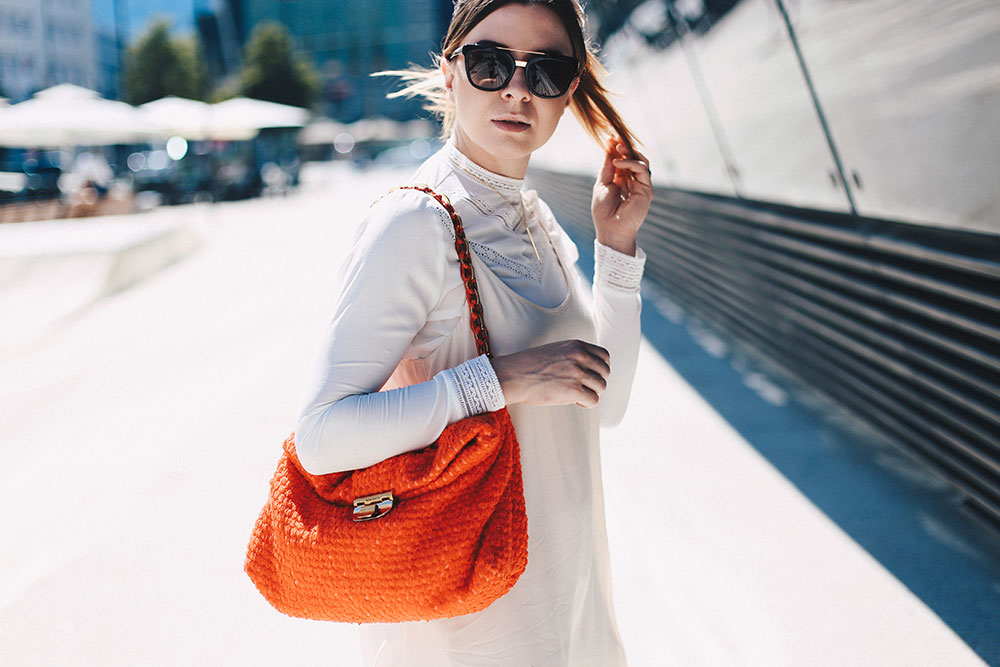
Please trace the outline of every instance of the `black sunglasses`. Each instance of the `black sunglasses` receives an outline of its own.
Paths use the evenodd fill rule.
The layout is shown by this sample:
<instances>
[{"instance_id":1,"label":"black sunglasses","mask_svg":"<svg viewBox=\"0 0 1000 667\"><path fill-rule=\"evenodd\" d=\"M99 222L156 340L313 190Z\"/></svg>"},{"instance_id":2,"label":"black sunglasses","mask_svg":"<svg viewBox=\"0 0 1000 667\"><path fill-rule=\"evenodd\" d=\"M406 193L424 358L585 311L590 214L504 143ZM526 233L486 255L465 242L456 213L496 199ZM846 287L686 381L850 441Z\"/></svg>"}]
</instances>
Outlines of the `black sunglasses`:
<instances>
[{"instance_id":1,"label":"black sunglasses","mask_svg":"<svg viewBox=\"0 0 1000 667\"><path fill-rule=\"evenodd\" d=\"M555 98L564 95L571 85L578 71L579 63L575 58L561 55L527 51L522 52L533 56L526 61L515 60L512 49L498 46L476 44L463 46L453 52L449 59L454 59L460 54L465 55L465 66L468 79L475 88L486 91L497 91L503 89L510 83L517 67L524 67L527 86L531 93L542 98Z\"/></svg>"}]
</instances>

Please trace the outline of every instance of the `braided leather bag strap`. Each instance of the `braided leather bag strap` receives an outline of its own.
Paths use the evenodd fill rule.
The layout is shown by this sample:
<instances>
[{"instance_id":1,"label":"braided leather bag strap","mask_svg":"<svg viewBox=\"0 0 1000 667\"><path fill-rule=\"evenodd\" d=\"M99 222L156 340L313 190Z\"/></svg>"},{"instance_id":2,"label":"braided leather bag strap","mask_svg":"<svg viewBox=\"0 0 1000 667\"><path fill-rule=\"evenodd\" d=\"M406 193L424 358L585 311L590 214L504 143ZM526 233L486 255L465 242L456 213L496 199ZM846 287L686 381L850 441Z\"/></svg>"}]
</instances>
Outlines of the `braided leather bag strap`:
<instances>
[{"instance_id":1,"label":"braided leather bag strap","mask_svg":"<svg viewBox=\"0 0 1000 667\"><path fill-rule=\"evenodd\" d=\"M479 295L470 252L461 219L446 195L440 194L425 185L406 185L396 189L410 189L426 193L438 201L450 216L455 230L455 246L459 259L462 278L465 286L466 298L470 312L470 322L478 353L492 358L488 334L484 320L482 304Z\"/></svg>"}]
</instances>

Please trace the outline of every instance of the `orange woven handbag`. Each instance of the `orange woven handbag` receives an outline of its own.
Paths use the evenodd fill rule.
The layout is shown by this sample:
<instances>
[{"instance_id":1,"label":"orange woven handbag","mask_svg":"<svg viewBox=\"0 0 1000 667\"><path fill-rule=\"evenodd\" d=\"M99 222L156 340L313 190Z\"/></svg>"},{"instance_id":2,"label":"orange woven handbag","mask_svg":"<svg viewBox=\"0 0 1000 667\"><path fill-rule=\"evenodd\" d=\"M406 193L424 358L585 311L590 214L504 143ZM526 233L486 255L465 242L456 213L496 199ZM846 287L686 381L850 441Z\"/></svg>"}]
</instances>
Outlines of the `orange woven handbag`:
<instances>
[{"instance_id":1,"label":"orange woven handbag","mask_svg":"<svg viewBox=\"0 0 1000 667\"><path fill-rule=\"evenodd\" d=\"M396 456L365 469L324 475L307 474L296 458L293 435L285 441L283 455L271 481L269 497L254 527L244 568L260 592L278 611L293 616L343 622L397 622L450 617L480 611L509 591L527 565L527 526L522 485L520 451L507 408L468 418L447 427L436 442L421 450ZM405 186L432 195L451 215L478 353L491 354L475 278L461 220L447 199L425 186Z\"/></svg>"}]
</instances>

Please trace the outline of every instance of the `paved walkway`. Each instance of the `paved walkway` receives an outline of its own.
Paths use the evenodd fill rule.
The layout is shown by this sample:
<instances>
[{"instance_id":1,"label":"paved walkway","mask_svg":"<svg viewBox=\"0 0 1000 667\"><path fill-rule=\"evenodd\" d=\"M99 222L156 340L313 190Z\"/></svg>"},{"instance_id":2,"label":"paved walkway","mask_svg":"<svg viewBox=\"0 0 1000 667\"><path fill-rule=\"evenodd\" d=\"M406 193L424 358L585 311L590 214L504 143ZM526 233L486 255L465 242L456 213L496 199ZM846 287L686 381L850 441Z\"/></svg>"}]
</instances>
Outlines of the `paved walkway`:
<instances>
[{"instance_id":1,"label":"paved walkway","mask_svg":"<svg viewBox=\"0 0 1000 667\"><path fill-rule=\"evenodd\" d=\"M170 210L157 214L186 229L197 221L198 250L126 290L89 301L70 318L46 323L46 336L31 343L0 337L0 629L0 665L357 665L354 627L288 619L269 609L241 571L244 547L296 405L302 379L329 312L338 267L366 205L402 176L389 173L356 174L332 169L293 197ZM630 412L621 426L604 434L605 483L618 615L632 667L672 665L980 665L982 661L921 602L811 504L701 399L648 344L644 343ZM18 294L30 304L33 287L20 283ZM39 283L36 296L47 299L52 286Z\"/></svg>"}]
</instances>

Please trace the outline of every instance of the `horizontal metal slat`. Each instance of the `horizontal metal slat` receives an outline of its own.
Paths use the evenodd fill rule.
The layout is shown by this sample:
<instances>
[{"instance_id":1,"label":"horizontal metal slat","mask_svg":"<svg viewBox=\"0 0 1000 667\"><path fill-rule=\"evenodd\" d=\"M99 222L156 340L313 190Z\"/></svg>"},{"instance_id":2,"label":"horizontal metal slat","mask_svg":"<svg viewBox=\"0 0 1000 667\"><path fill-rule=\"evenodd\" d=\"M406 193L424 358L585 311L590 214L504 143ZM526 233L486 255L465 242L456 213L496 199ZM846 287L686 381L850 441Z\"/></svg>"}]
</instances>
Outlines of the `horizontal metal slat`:
<instances>
[{"instance_id":1,"label":"horizontal metal slat","mask_svg":"<svg viewBox=\"0 0 1000 667\"><path fill-rule=\"evenodd\" d=\"M979 452L983 447L991 449L994 457L1000 456L1000 444L991 439L990 432L999 429L997 416L976 402L940 383L933 377L919 373L860 340L853 338L789 305L784 300L773 299L764 312L777 316L780 321L791 323L798 329L797 336L808 335L838 349L847 351L851 359L862 364L859 368L867 374L868 367L879 371L871 380L883 383L903 400L910 394L917 392L922 409L933 413L980 444L965 444L972 456L980 456ZM715 291L727 293L742 311L744 318L753 318L765 296L759 300L754 292L754 281L741 280L726 282L729 276L713 265L692 268L703 279L710 281ZM990 422L988 426L979 426L968 415L968 411L975 411L980 420ZM787 336L785 349L791 349L796 344L796 336ZM1000 458L985 464L994 465L1000 473ZM741 271L728 265L726 271ZM774 338L771 331L762 338Z\"/></svg>"},{"instance_id":2,"label":"horizontal metal slat","mask_svg":"<svg viewBox=\"0 0 1000 667\"><path fill-rule=\"evenodd\" d=\"M874 263L867 258L853 256L843 251L820 246L815 243L787 237L772 232L743 228L735 222L703 217L697 219L700 225L722 225L731 235L745 239L748 244L779 249L783 254L804 258L843 270L847 268L861 276L869 276L870 284L875 284L879 281L902 282L909 286L935 287L934 293L961 300L976 307L995 308L1000 322L1000 298L984 297L977 292L948 287L929 280L921 281L914 278L908 281L899 280L910 275L905 272ZM968 317L954 308L946 309L897 291L887 290L880 284L878 288L886 303L896 307L953 327L960 327L973 334L985 337L992 342L1000 343L1000 327L987 321Z\"/></svg>"},{"instance_id":3,"label":"horizontal metal slat","mask_svg":"<svg viewBox=\"0 0 1000 667\"><path fill-rule=\"evenodd\" d=\"M820 308L843 325L878 343L881 347L895 355L910 362L945 374L975 390L980 390L990 397L1000 397L1000 385L986 381L981 375L972 377L960 367L937 356L929 358L924 354L914 354L912 345L895 330L894 321L884 316L883 312L867 301L855 299L824 284L808 280L813 276L802 277L797 270L808 268L794 261L789 262L797 271L774 271L774 265L783 259L756 248L728 248L722 243L714 244L710 255L701 255L701 265L708 267L720 264L730 267L741 266L760 278L779 285L789 292L801 294L800 303L805 304L815 313L819 314ZM663 256L684 252L704 252L694 239L686 238L683 233L672 236L672 247L660 249Z\"/></svg>"},{"instance_id":4,"label":"horizontal metal slat","mask_svg":"<svg viewBox=\"0 0 1000 667\"><path fill-rule=\"evenodd\" d=\"M729 277L724 272L739 272L733 284L738 285L737 291L744 293L742 298L757 302L770 301L772 305L768 309L788 308L779 314L791 319L807 313L814 328L822 326L829 337L839 337L844 345L856 345L856 353L884 371L922 388L942 401L958 406L980 419L991 423L991 428L1000 429L1000 412L996 406L986 406L979 400L939 380L933 373L921 372L916 366L905 363L907 354L901 359L882 348L892 348L893 339L885 335L876 335L874 329L856 324L854 320L801 296L788 287L789 277L778 274L770 274L756 267L723 261L715 263L715 255L693 260L699 265L691 270L711 275L722 275L715 280L722 287ZM763 284L770 293L744 294ZM803 291L817 297L814 286L806 284ZM946 367L947 375L961 375L956 370ZM688 248L688 256L697 256L697 250ZM986 394L985 399L996 398L996 394ZM989 435L981 434L983 440L989 440ZM906 346L897 346L897 350L904 351ZM962 424L965 420L957 419L955 424Z\"/></svg>"},{"instance_id":5,"label":"horizontal metal slat","mask_svg":"<svg viewBox=\"0 0 1000 667\"><path fill-rule=\"evenodd\" d=\"M910 259L922 263L965 272L970 275L992 279L1000 278L1000 267L996 260L1000 253L1000 237L983 233L930 228L915 225L870 219L859 220L844 214L803 210L775 214L773 206L760 202L735 201L712 195L697 194L660 187L653 207L666 206L675 209L685 209L701 215L712 212L804 236L809 236L825 242L831 242L879 252L891 256ZM950 238L961 237L961 252L936 247L935 238L946 234ZM823 216L823 221L804 220L795 217L796 213ZM891 234L886 230L890 226L901 231ZM921 239L921 244L912 239Z\"/></svg>"},{"instance_id":6,"label":"horizontal metal slat","mask_svg":"<svg viewBox=\"0 0 1000 667\"><path fill-rule=\"evenodd\" d=\"M867 281L842 274L833 269L804 261L757 245L748 244L741 247L739 251L742 255L763 257L767 261L779 266L787 273L801 274L808 280L815 281L818 295L852 293L863 298L850 300L856 304L856 313L876 326L897 329L899 339L914 338L928 345L945 349L966 359L970 362L1000 372L1000 357L984 353L982 343L974 346L916 324L911 320L904 320L890 316L884 307L876 307L875 302L881 299L881 291L870 285ZM669 252L667 245L680 242L678 235L685 237L687 225L681 224L670 228L671 236L663 239L664 243L654 243L660 254ZM644 240L655 237L668 232L660 227L648 230ZM699 227L697 237L693 232L689 236L699 243L709 232ZM713 238L711 245L714 251L725 247L726 242Z\"/></svg>"}]
</instances>

